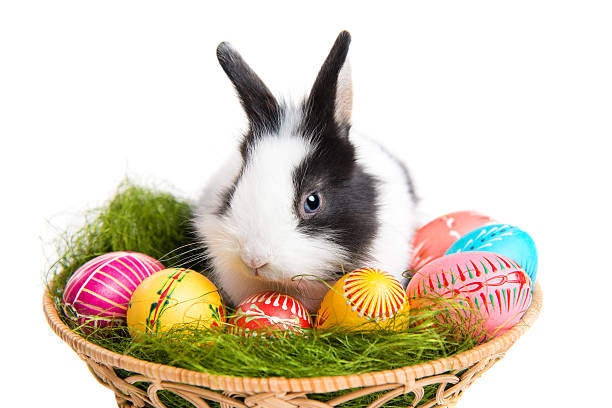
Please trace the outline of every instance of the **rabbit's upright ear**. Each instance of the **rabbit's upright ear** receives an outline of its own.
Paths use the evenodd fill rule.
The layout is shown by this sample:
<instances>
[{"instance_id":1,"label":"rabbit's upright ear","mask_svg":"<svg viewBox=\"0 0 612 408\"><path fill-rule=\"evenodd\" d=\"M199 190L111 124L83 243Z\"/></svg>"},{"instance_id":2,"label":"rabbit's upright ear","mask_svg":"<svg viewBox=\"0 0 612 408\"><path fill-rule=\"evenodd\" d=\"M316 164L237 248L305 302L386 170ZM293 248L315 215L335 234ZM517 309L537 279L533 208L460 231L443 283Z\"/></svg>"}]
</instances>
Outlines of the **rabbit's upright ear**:
<instances>
[{"instance_id":1,"label":"rabbit's upright ear","mask_svg":"<svg viewBox=\"0 0 612 408\"><path fill-rule=\"evenodd\" d=\"M343 31L338 36L329 54L319 72L307 101L309 108L312 112L319 116L319 119L325 121L335 121L336 124L345 127L349 127L351 122L352 102L352 83L350 65L347 56L349 47L351 40L351 36L347 31Z\"/></svg>"},{"instance_id":2,"label":"rabbit's upright ear","mask_svg":"<svg viewBox=\"0 0 612 408\"><path fill-rule=\"evenodd\" d=\"M221 42L217 48L217 57L221 66L233 84L240 98L242 106L246 113L252 130L256 131L273 130L278 126L280 111L279 104L265 84L247 64L236 50L228 42Z\"/></svg>"}]
</instances>

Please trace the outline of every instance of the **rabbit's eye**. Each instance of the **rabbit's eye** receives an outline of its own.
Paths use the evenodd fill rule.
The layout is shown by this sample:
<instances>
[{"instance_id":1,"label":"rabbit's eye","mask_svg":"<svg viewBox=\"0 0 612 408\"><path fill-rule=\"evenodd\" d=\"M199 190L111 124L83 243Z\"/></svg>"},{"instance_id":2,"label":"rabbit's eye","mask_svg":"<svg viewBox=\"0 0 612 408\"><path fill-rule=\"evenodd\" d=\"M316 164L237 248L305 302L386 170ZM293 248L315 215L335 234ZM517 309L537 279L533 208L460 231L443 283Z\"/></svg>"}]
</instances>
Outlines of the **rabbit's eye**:
<instances>
[{"instance_id":1,"label":"rabbit's eye","mask_svg":"<svg viewBox=\"0 0 612 408\"><path fill-rule=\"evenodd\" d=\"M319 194L317 193L312 193L306 197L304 204L304 210L306 214L312 214L316 213L319 209L321 205L321 199Z\"/></svg>"}]
</instances>

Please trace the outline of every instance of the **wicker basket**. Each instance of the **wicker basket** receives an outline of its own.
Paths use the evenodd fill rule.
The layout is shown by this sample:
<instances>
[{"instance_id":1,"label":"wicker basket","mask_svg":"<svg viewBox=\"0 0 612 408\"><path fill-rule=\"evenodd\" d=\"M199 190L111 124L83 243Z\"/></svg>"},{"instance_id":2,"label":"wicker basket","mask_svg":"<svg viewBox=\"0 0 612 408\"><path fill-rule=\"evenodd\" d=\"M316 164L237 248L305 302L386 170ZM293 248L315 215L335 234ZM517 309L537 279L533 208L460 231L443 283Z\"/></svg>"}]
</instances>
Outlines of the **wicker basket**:
<instances>
[{"instance_id":1,"label":"wicker basket","mask_svg":"<svg viewBox=\"0 0 612 408\"><path fill-rule=\"evenodd\" d=\"M223 408L244 408L249 407L272 408L330 408L371 393L379 393L379 397L367 407L379 407L400 395L410 393L414 395L412 406L421 408L440 407L454 407L462 392L477 378L499 360L514 343L537 319L542 305L542 291L537 283L534 288L532 304L519 323L506 333L472 349L454 356L392 370L353 375L310 378L247 378L212 375L144 361L112 352L89 342L69 329L60 319L49 295L45 292L43 300L44 311L51 327L85 362L92 373L101 384L113 390L120 408L147 407L165 408L157 392L164 390L182 398L198 408L208 408L213 401ZM319 394L349 389L353 390L339 397L323 402L309 398L308 394ZM435 397L427 402L423 397L425 386L434 386L437 390ZM132 373L125 379L116 374L118 368Z\"/></svg>"}]
</instances>

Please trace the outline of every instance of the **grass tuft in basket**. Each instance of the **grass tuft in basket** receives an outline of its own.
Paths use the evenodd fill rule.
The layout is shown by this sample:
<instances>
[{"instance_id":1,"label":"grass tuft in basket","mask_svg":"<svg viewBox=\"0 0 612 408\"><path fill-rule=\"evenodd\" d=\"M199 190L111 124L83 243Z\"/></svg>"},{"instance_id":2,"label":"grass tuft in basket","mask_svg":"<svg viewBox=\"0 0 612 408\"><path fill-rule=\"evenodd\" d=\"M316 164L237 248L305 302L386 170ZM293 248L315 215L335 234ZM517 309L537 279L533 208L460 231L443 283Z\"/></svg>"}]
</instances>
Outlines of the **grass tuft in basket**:
<instances>
[{"instance_id":1,"label":"grass tuft in basket","mask_svg":"<svg viewBox=\"0 0 612 408\"><path fill-rule=\"evenodd\" d=\"M59 258L51 267L48 273L47 285L52 298L61 300L64 286L71 275L83 264L99 255L114 251L132 251L141 252L160 260L166 267L183 266L198 269L203 269L203 259L197 255L203 252L190 225L193 214L191 205L169 193L133 184L128 180L124 180L118 187L112 199L99 208L86 213L85 223L79 230L73 233L66 232L57 240L56 247Z\"/></svg>"}]
</instances>

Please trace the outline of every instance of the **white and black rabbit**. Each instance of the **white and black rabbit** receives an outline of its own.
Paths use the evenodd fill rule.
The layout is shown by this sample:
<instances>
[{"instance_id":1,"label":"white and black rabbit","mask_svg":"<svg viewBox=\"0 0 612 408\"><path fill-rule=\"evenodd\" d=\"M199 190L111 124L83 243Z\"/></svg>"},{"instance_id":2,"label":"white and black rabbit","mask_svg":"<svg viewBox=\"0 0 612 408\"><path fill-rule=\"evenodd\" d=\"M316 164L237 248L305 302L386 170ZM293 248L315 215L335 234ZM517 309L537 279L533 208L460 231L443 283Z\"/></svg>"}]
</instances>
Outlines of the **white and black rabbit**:
<instances>
[{"instance_id":1,"label":"white and black rabbit","mask_svg":"<svg viewBox=\"0 0 612 408\"><path fill-rule=\"evenodd\" d=\"M233 83L249 121L249 127L235 156L212 178L201 199L195 220L195 227L206 248L212 270L211 276L230 304L236 304L255 293L267 290L279 290L297 298L313 313L329 287L323 281L332 283L346 272L365 266L382 268L402 280L402 273L409 267L410 245L416 223L414 189L406 167L381 146L351 131L352 85L347 55L351 38L349 32L341 32L322 67L307 98L299 104L290 104L277 100L262 81L228 43L221 43L217 49L219 63Z\"/></svg>"}]
</instances>

